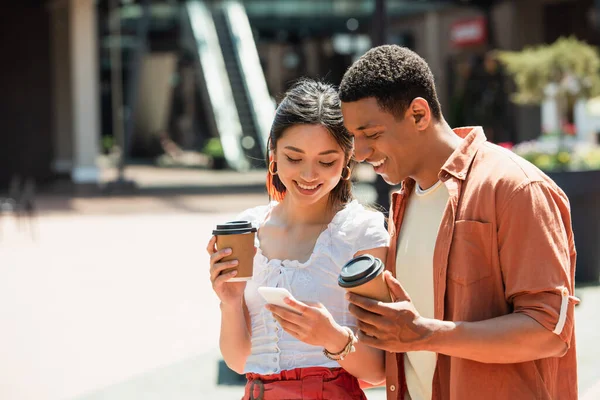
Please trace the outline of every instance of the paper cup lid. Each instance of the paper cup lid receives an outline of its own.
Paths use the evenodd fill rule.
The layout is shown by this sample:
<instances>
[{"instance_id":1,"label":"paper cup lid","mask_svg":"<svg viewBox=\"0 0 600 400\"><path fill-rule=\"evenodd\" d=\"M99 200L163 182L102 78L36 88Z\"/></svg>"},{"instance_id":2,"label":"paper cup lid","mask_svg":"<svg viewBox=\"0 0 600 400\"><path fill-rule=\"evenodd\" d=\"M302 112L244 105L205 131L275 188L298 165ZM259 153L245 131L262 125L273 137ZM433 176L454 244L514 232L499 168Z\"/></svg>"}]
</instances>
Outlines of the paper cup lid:
<instances>
[{"instance_id":1,"label":"paper cup lid","mask_svg":"<svg viewBox=\"0 0 600 400\"><path fill-rule=\"evenodd\" d=\"M383 264L381 260L368 254L366 254L354 258L346 263L342 268L338 280L339 286L346 288L356 287L368 282L380 274L383 269Z\"/></svg>"},{"instance_id":2,"label":"paper cup lid","mask_svg":"<svg viewBox=\"0 0 600 400\"><path fill-rule=\"evenodd\" d=\"M225 235L242 234L254 232L258 230L252 226L251 222L247 221L230 221L223 224L218 224L215 230L213 230L213 235Z\"/></svg>"}]
</instances>

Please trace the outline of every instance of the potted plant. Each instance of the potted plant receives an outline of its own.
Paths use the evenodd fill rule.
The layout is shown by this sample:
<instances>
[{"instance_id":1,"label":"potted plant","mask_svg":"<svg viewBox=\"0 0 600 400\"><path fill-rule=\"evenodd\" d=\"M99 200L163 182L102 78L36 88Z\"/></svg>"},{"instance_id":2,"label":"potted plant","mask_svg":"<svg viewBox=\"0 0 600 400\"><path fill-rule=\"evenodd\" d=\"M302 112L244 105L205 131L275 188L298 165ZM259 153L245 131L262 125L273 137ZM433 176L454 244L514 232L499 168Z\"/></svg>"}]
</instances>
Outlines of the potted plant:
<instances>
[{"instance_id":1,"label":"potted plant","mask_svg":"<svg viewBox=\"0 0 600 400\"><path fill-rule=\"evenodd\" d=\"M521 51L498 51L498 58L514 81L516 88L513 99L516 103L540 105L547 99L555 100L559 128L551 132L543 132L538 139L516 145L511 149L543 170L563 189L569 198L571 206L572 222L578 254L576 280L580 282L598 282L600 275L600 193L600 148L596 142L578 140L575 136L576 128L568 118L577 100L587 99L600 94L600 57L595 47L571 37L559 39L552 44L526 48Z\"/></svg>"},{"instance_id":2,"label":"potted plant","mask_svg":"<svg viewBox=\"0 0 600 400\"><path fill-rule=\"evenodd\" d=\"M212 161L212 168L219 170L225 169L227 167L227 163L224 154L223 148L221 142L218 138L214 137L209 139L205 144L202 151L206 155L211 157Z\"/></svg>"}]
</instances>

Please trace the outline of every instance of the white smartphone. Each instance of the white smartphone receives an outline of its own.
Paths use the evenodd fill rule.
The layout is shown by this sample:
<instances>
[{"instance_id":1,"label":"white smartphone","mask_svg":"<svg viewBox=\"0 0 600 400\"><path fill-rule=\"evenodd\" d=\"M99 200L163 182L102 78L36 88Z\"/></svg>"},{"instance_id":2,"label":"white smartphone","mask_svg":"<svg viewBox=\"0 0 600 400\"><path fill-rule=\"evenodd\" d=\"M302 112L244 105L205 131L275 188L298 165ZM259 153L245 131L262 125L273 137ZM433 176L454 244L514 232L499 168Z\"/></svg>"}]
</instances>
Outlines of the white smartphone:
<instances>
[{"instance_id":1,"label":"white smartphone","mask_svg":"<svg viewBox=\"0 0 600 400\"><path fill-rule=\"evenodd\" d=\"M299 312L284 302L284 298L289 297L293 299L294 298L288 290L284 288L280 288L268 287L263 286L258 288L259 294L264 298L267 303L274 305L279 306L295 313L300 314Z\"/></svg>"}]
</instances>

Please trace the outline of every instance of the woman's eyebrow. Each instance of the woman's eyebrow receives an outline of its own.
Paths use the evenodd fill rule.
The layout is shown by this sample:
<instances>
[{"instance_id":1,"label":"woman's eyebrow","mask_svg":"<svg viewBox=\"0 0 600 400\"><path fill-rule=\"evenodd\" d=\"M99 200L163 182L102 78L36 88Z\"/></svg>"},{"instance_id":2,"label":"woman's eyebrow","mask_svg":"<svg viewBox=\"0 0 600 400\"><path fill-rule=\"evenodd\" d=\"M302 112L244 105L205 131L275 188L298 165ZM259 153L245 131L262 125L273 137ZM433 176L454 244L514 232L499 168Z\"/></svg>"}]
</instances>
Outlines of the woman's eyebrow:
<instances>
[{"instance_id":1,"label":"woman's eyebrow","mask_svg":"<svg viewBox=\"0 0 600 400\"><path fill-rule=\"evenodd\" d=\"M302 150L298 148L291 146L286 146L285 149L291 150L296 152L304 154L305 152ZM340 152L339 150L331 149L332 150L327 150L323 152L320 152L319 155L325 155L334 153L338 153Z\"/></svg>"}]
</instances>

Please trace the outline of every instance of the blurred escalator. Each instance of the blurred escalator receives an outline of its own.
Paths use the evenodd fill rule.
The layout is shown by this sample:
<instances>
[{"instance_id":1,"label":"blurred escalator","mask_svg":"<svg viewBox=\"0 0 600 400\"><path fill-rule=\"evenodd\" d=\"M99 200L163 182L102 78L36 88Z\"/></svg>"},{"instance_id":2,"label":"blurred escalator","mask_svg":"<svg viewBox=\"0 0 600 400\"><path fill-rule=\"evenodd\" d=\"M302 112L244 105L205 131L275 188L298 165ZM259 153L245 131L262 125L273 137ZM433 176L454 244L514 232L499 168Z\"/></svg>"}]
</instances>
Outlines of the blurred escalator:
<instances>
[{"instance_id":1,"label":"blurred escalator","mask_svg":"<svg viewBox=\"0 0 600 400\"><path fill-rule=\"evenodd\" d=\"M237 1L228 1L216 4L211 9L204 1L191 0L186 2L184 9L184 41L196 56L201 94L205 105L211 110L212 120L210 124L214 135L220 137L228 164L236 170L246 170L250 168L265 168L264 160L269 130L275 107L270 98L248 19L242 4Z\"/></svg>"}]
</instances>

